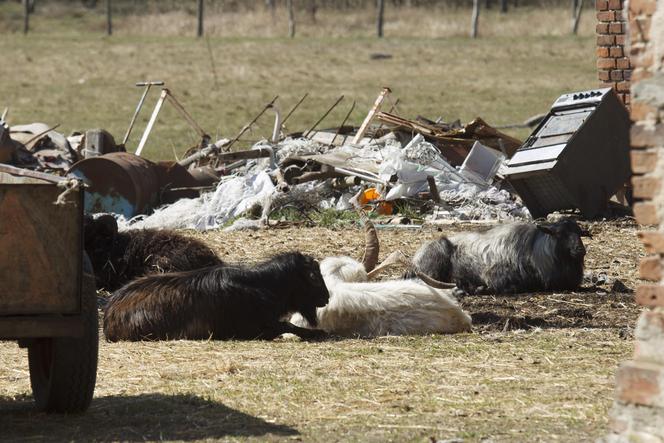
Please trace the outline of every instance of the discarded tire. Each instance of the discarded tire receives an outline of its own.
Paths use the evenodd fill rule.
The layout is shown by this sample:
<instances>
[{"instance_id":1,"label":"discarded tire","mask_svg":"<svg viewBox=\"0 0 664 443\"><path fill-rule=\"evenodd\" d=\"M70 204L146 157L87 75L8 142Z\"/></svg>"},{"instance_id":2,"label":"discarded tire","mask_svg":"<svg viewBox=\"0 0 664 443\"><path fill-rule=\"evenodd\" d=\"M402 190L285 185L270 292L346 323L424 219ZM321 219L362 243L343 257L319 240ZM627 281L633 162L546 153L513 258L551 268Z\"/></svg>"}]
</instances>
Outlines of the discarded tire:
<instances>
[{"instance_id":1,"label":"discarded tire","mask_svg":"<svg viewBox=\"0 0 664 443\"><path fill-rule=\"evenodd\" d=\"M63 337L37 339L28 349L30 377L33 394L38 409L47 412L69 413L82 412L88 408L92 399L95 385L98 356L98 326L95 283L92 268L88 256L84 255L82 291L82 314L84 325L84 336L75 338Z\"/></svg>"}]
</instances>

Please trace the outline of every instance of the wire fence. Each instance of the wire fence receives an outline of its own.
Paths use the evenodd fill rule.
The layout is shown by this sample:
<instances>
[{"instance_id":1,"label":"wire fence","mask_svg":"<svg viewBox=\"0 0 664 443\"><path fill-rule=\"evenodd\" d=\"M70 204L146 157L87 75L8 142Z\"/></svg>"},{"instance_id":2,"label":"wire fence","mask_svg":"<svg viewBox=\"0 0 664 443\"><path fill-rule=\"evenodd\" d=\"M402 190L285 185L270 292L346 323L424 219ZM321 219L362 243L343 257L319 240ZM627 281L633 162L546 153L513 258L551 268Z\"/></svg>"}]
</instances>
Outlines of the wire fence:
<instances>
[{"instance_id":1,"label":"wire fence","mask_svg":"<svg viewBox=\"0 0 664 443\"><path fill-rule=\"evenodd\" d=\"M481 35L481 17L487 14L509 14L523 10L568 9L568 33L574 34L578 32L581 15L584 10L593 7L592 3L581 0L241 0L190 0L186 1L164 0L17 0L0 0L0 7L5 3L20 3L22 11L23 32L27 34L36 26L30 22L34 14L70 11L76 11L77 15L89 14L98 17L104 15L104 26L100 31L112 36L117 30L115 26L118 22L130 22L134 28L139 21L147 22L146 17L163 17L158 21L153 19L151 26L177 26L181 28L186 21L191 33L203 38L209 31L211 23L214 30L222 26L224 17L236 18L241 15L255 17L270 18L271 23L255 20L257 34L261 36L260 27L271 26L286 30L285 34L292 38L296 37L299 23L315 26L323 17L332 20L348 20L348 16L355 15L353 27L367 29L374 28L373 34L379 38L389 36L390 14L397 19L409 14L426 13L454 14L459 17L467 16L467 35L474 38ZM173 23L168 23L164 17L171 17ZM179 18L182 23L176 23Z\"/></svg>"}]
</instances>

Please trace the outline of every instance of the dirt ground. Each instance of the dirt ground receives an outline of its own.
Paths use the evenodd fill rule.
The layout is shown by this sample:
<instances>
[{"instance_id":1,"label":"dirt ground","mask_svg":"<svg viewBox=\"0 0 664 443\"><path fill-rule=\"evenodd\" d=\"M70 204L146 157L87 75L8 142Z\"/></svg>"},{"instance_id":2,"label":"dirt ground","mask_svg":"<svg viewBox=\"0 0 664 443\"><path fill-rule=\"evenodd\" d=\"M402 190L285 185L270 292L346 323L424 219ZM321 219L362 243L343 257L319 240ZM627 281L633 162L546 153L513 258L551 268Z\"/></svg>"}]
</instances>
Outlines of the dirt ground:
<instances>
[{"instance_id":1,"label":"dirt ground","mask_svg":"<svg viewBox=\"0 0 664 443\"><path fill-rule=\"evenodd\" d=\"M627 335L640 309L634 304L632 293L638 283L638 262L644 251L636 239L636 225L630 218L605 222L585 223L593 235L593 239L583 239L587 249L586 264L586 276L582 288L576 292L567 293L527 294L503 296L468 296L463 298L463 306L472 316L476 331L487 332L516 329L543 328L617 328ZM346 255L360 259L362 255L364 243L362 231L350 227L337 230L313 228L304 230L294 229L282 229L259 232L246 232L193 234L210 244L221 256L231 260L256 260L291 248L311 254L319 259L332 255ZM379 233L381 245L381 260L392 251L399 249L409 255L413 254L422 242L447 234L468 230L487 229L491 224L469 224L458 223L451 225L427 226L423 229L395 228L381 229ZM392 277L398 276L400 270L392 271Z\"/></svg>"},{"instance_id":2,"label":"dirt ground","mask_svg":"<svg viewBox=\"0 0 664 443\"><path fill-rule=\"evenodd\" d=\"M208 342L108 343L102 340L95 398L88 413L77 416L48 416L32 410L26 352L10 342L0 343L0 429L4 438L11 440L55 440L136 441L140 440L307 441L426 441L438 439L460 439L464 441L592 441L605 433L613 392L613 375L618 365L633 353L632 330L639 311L630 293L638 283L637 261L644 253L635 236L639 228L629 219L588 224L594 238L587 240L587 281L579 292L506 296L466 296L462 306L473 316L474 333L443 336L390 337L367 340L331 340L314 344L286 338L272 342ZM252 261L293 248L320 258L341 253L360 258L364 241L362 231L350 225L342 229L294 228L228 233L218 231L188 234L204 239L226 260ZM411 255L422 241L447 233L487 227L472 224L408 229L380 229L381 259L397 248Z\"/></svg>"}]
</instances>

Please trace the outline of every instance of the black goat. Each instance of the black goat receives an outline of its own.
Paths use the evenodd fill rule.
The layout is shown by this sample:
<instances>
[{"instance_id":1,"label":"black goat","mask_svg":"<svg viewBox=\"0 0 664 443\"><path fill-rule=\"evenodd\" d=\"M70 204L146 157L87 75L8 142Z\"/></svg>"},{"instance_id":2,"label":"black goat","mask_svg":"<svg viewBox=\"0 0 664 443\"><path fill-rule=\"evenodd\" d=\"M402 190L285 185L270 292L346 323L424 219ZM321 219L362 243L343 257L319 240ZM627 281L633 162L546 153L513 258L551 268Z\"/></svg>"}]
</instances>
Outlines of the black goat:
<instances>
[{"instance_id":1,"label":"black goat","mask_svg":"<svg viewBox=\"0 0 664 443\"><path fill-rule=\"evenodd\" d=\"M115 292L106 305L104 321L104 332L109 341L131 340L196 339L272 339L284 333L293 333L305 339L321 338L326 334L322 331L301 328L281 319L297 311L313 325L317 324L316 308L325 306L330 296L322 278L318 262L308 256L295 252L281 254L253 267L223 265L192 271L152 275L137 279Z\"/></svg>"},{"instance_id":2,"label":"black goat","mask_svg":"<svg viewBox=\"0 0 664 443\"><path fill-rule=\"evenodd\" d=\"M119 232L116 220L111 215L103 215L95 219L87 215L84 222L85 238L85 249L92 262L98 288L114 291L135 278L152 273L185 271L224 264L211 249L200 241L171 231L148 229Z\"/></svg>"},{"instance_id":3,"label":"black goat","mask_svg":"<svg viewBox=\"0 0 664 443\"><path fill-rule=\"evenodd\" d=\"M413 259L414 266L421 272L437 280L456 283L459 288L469 293L485 292L492 293L516 293L530 291L570 290L578 288L583 278L584 257L586 252L581 237L590 235L571 220L563 220L555 223L538 225L527 223L515 223L502 225L481 233L462 233L449 238L443 237L426 243L418 250ZM414 278L412 271L406 277Z\"/></svg>"}]
</instances>

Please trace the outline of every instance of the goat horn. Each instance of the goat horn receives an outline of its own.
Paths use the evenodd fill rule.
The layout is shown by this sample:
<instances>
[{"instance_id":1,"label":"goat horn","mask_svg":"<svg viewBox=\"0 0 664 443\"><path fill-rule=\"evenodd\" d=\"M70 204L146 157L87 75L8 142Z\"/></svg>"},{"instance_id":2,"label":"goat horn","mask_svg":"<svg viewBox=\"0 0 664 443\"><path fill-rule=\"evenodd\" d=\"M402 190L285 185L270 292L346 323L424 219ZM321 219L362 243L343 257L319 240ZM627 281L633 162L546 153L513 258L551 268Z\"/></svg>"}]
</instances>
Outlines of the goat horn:
<instances>
[{"instance_id":1,"label":"goat horn","mask_svg":"<svg viewBox=\"0 0 664 443\"><path fill-rule=\"evenodd\" d=\"M376 228L370 220L366 219L365 222L365 253L362 262L366 271L371 272L376 266L378 262L379 250L379 240L377 234Z\"/></svg>"},{"instance_id":2,"label":"goat horn","mask_svg":"<svg viewBox=\"0 0 664 443\"><path fill-rule=\"evenodd\" d=\"M416 269L411 260L407 258L405 254L402 251L398 250L391 254L377 267L367 274L368 278L371 279L377 275L381 271L391 266L397 265L399 264L404 265L413 271L416 276L426 284L432 287L440 289L450 289L456 287L457 284L438 281Z\"/></svg>"}]
</instances>

